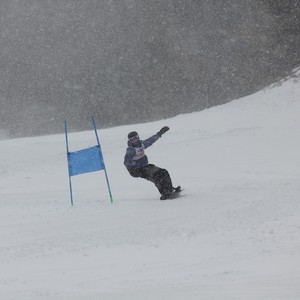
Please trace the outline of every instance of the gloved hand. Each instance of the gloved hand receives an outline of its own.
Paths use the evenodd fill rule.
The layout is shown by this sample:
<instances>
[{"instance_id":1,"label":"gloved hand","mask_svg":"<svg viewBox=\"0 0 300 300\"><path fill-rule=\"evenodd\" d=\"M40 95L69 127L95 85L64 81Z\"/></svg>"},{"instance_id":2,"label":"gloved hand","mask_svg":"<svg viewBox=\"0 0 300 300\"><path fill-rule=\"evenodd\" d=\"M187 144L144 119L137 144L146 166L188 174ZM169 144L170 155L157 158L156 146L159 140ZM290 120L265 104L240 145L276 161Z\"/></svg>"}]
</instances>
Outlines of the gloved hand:
<instances>
[{"instance_id":1,"label":"gloved hand","mask_svg":"<svg viewBox=\"0 0 300 300\"><path fill-rule=\"evenodd\" d=\"M169 126L163 126L165 127L161 128L159 132L157 132L157 135L160 137L171 128L167 127Z\"/></svg>"}]
</instances>

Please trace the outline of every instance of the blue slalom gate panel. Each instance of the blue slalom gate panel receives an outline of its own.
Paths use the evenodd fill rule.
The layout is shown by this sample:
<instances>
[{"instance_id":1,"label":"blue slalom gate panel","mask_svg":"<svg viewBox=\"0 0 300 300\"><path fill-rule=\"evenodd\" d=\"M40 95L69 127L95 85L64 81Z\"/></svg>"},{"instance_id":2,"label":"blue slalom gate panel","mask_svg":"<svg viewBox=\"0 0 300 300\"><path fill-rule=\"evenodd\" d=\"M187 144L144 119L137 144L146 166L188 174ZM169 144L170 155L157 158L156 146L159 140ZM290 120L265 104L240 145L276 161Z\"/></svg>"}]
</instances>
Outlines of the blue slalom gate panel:
<instances>
[{"instance_id":1,"label":"blue slalom gate panel","mask_svg":"<svg viewBox=\"0 0 300 300\"><path fill-rule=\"evenodd\" d=\"M68 158L69 172L70 176L73 176L86 173L93 172L105 169L102 153L99 146L95 146L88 148L84 149L74 152L69 152L68 154Z\"/></svg>"}]
</instances>

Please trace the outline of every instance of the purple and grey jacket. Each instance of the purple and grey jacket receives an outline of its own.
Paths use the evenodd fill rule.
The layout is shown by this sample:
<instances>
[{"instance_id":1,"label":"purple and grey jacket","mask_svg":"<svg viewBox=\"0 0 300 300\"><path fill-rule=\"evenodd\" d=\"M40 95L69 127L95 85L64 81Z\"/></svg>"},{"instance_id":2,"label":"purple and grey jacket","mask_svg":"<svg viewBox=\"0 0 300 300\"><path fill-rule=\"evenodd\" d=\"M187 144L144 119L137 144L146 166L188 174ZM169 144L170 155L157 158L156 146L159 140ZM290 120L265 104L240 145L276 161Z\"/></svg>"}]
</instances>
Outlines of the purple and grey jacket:
<instances>
[{"instance_id":1,"label":"purple and grey jacket","mask_svg":"<svg viewBox=\"0 0 300 300\"><path fill-rule=\"evenodd\" d=\"M128 147L124 158L124 164L128 170L133 169L137 169L145 166L148 165L148 159L146 155L144 150L150 146L160 138L159 135L156 134L152 136L145 140L139 140L138 143L134 144L134 145L128 140L127 145L128 143Z\"/></svg>"}]
</instances>

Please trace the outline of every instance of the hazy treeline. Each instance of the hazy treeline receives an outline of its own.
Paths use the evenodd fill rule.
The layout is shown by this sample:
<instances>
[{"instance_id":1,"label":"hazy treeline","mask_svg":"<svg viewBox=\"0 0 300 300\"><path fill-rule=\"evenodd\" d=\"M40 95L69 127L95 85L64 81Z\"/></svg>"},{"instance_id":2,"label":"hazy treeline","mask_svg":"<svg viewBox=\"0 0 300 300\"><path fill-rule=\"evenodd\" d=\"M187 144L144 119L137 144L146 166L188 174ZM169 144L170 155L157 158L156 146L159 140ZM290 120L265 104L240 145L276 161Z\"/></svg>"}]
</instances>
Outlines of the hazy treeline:
<instances>
[{"instance_id":1,"label":"hazy treeline","mask_svg":"<svg viewBox=\"0 0 300 300\"><path fill-rule=\"evenodd\" d=\"M0 79L0 129L8 130L10 136L42 134L63 131L63 119L67 119L72 129L85 129L92 114L100 127L149 121L206 108L254 92L282 76L300 63L300 0L148 0L63 0L0 0L0 24L1 28L0 43L1 66Z\"/></svg>"}]
</instances>

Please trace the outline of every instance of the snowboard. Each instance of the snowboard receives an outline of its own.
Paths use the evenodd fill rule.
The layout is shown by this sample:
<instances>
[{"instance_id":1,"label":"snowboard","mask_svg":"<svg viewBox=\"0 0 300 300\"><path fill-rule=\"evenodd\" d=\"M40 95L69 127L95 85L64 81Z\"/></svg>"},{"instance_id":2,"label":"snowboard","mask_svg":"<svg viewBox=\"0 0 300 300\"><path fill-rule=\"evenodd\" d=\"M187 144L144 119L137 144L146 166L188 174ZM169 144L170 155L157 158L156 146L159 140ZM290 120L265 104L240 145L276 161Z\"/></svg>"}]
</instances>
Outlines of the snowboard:
<instances>
[{"instance_id":1,"label":"snowboard","mask_svg":"<svg viewBox=\"0 0 300 300\"><path fill-rule=\"evenodd\" d=\"M161 197L160 200L169 200L174 199L180 197L180 193L182 192L182 188L179 186L175 188L174 189L171 194L170 194L165 197Z\"/></svg>"}]
</instances>

